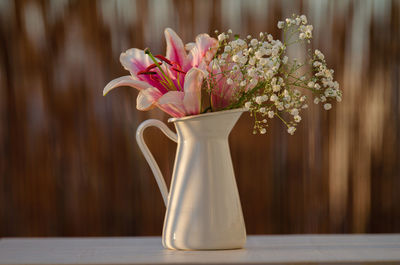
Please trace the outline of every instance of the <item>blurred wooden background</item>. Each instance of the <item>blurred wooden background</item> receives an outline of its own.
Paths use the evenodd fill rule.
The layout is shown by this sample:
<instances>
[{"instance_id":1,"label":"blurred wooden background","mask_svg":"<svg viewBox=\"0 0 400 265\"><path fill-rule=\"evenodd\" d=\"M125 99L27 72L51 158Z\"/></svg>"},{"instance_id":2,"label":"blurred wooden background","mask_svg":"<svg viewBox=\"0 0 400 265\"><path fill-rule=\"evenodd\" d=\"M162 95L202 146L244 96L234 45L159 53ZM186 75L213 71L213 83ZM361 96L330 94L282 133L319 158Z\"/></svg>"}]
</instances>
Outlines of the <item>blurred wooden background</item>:
<instances>
[{"instance_id":1,"label":"blurred wooden background","mask_svg":"<svg viewBox=\"0 0 400 265\"><path fill-rule=\"evenodd\" d=\"M252 136L250 118L244 114L229 138L248 234L309 233L400 232L400 0L343 0L265 1L261 0L187 1L130 1L56 0L40 1L0 0L0 236L124 236L161 234L163 218L165 209L155 181L135 141L135 129L144 119L157 118L166 121L167 116L157 110L145 113L135 110L136 90L122 87L103 98L102 89L109 80L126 74L118 60L120 53L131 47L150 48L158 53L165 53L163 29L168 26L176 30L186 43L190 41L199 33L230 29L243 35L267 31L279 38L276 26L277 21L294 13L305 13L315 28L313 45L324 52L344 92L343 101L327 113L319 107L311 106L294 136L290 136L278 121L271 123L267 136ZM169 183L176 146L156 129L148 129L146 138Z\"/></svg>"}]
</instances>

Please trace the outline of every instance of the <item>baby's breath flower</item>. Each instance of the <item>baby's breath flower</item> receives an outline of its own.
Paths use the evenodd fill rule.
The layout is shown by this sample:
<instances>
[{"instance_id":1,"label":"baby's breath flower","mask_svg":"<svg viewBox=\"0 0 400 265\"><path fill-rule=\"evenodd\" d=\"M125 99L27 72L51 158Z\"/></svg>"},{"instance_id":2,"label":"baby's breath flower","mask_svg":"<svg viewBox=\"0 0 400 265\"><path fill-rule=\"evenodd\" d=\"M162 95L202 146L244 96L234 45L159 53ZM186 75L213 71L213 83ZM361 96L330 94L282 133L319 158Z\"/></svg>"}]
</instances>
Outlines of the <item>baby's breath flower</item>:
<instances>
[{"instance_id":1,"label":"baby's breath flower","mask_svg":"<svg viewBox=\"0 0 400 265\"><path fill-rule=\"evenodd\" d=\"M294 118L295 122L299 123L301 120L301 116L298 115L294 116Z\"/></svg>"},{"instance_id":2,"label":"baby's breath flower","mask_svg":"<svg viewBox=\"0 0 400 265\"><path fill-rule=\"evenodd\" d=\"M258 40L256 39L252 39L250 43L252 46L256 46L258 44Z\"/></svg>"},{"instance_id":3,"label":"baby's breath flower","mask_svg":"<svg viewBox=\"0 0 400 265\"><path fill-rule=\"evenodd\" d=\"M298 109L295 108L291 110L290 114L294 116L297 116L299 113Z\"/></svg>"},{"instance_id":4,"label":"baby's breath flower","mask_svg":"<svg viewBox=\"0 0 400 265\"><path fill-rule=\"evenodd\" d=\"M313 64L314 67L318 67L322 65L322 63L318 61L315 61Z\"/></svg>"},{"instance_id":5,"label":"baby's breath flower","mask_svg":"<svg viewBox=\"0 0 400 265\"><path fill-rule=\"evenodd\" d=\"M235 65L232 66L232 69L234 72L239 70L239 66L235 64Z\"/></svg>"},{"instance_id":6,"label":"baby's breath flower","mask_svg":"<svg viewBox=\"0 0 400 265\"><path fill-rule=\"evenodd\" d=\"M218 40L221 42L225 40L227 36L226 35L225 33L222 33L218 35Z\"/></svg>"},{"instance_id":7,"label":"baby's breath flower","mask_svg":"<svg viewBox=\"0 0 400 265\"><path fill-rule=\"evenodd\" d=\"M323 60L324 60L324 54L323 56L322 52L320 52L317 48L315 51L315 55L316 55L318 59Z\"/></svg>"},{"instance_id":8,"label":"baby's breath flower","mask_svg":"<svg viewBox=\"0 0 400 265\"><path fill-rule=\"evenodd\" d=\"M259 50L255 52L255 58L258 59L262 58L262 57L264 54L265 53L261 50Z\"/></svg>"},{"instance_id":9,"label":"baby's breath flower","mask_svg":"<svg viewBox=\"0 0 400 265\"><path fill-rule=\"evenodd\" d=\"M270 98L270 101L274 102L278 100L278 97L274 94L272 94Z\"/></svg>"},{"instance_id":10,"label":"baby's breath flower","mask_svg":"<svg viewBox=\"0 0 400 265\"><path fill-rule=\"evenodd\" d=\"M256 86L258 82L257 79L253 78L250 80L250 85L255 86Z\"/></svg>"},{"instance_id":11,"label":"baby's breath flower","mask_svg":"<svg viewBox=\"0 0 400 265\"><path fill-rule=\"evenodd\" d=\"M284 27L284 22L283 21L279 21L277 24L277 26L279 29L283 29Z\"/></svg>"},{"instance_id":12,"label":"baby's breath flower","mask_svg":"<svg viewBox=\"0 0 400 265\"><path fill-rule=\"evenodd\" d=\"M272 86L273 92L279 92L281 88L280 85L274 85Z\"/></svg>"},{"instance_id":13,"label":"baby's breath flower","mask_svg":"<svg viewBox=\"0 0 400 265\"><path fill-rule=\"evenodd\" d=\"M257 60L253 57L252 56L249 60L249 64L253 66L254 64L255 66L256 61Z\"/></svg>"},{"instance_id":14,"label":"baby's breath flower","mask_svg":"<svg viewBox=\"0 0 400 265\"><path fill-rule=\"evenodd\" d=\"M326 110L330 110L332 106L330 103L325 103L324 106L325 111Z\"/></svg>"},{"instance_id":15,"label":"baby's breath flower","mask_svg":"<svg viewBox=\"0 0 400 265\"><path fill-rule=\"evenodd\" d=\"M313 26L311 25L301 25L299 28L300 32L299 37L301 39L310 39L312 38L312 34Z\"/></svg>"},{"instance_id":16,"label":"baby's breath flower","mask_svg":"<svg viewBox=\"0 0 400 265\"><path fill-rule=\"evenodd\" d=\"M268 80L269 79L273 77L274 73L272 70L268 70L267 72L266 70L265 76Z\"/></svg>"},{"instance_id":17,"label":"baby's breath flower","mask_svg":"<svg viewBox=\"0 0 400 265\"><path fill-rule=\"evenodd\" d=\"M302 24L307 24L307 19L305 15L301 15L300 18L302 22Z\"/></svg>"},{"instance_id":18,"label":"baby's breath flower","mask_svg":"<svg viewBox=\"0 0 400 265\"><path fill-rule=\"evenodd\" d=\"M275 113L273 112L275 111L268 111L268 116L269 118L273 118Z\"/></svg>"},{"instance_id":19,"label":"baby's breath flower","mask_svg":"<svg viewBox=\"0 0 400 265\"><path fill-rule=\"evenodd\" d=\"M268 61L266 58L261 58L259 61L260 65L264 66L265 65L269 62Z\"/></svg>"},{"instance_id":20,"label":"baby's breath flower","mask_svg":"<svg viewBox=\"0 0 400 265\"><path fill-rule=\"evenodd\" d=\"M255 99L255 101L257 104L261 104L263 101L262 102L262 97L261 96L257 96Z\"/></svg>"},{"instance_id":21,"label":"baby's breath flower","mask_svg":"<svg viewBox=\"0 0 400 265\"><path fill-rule=\"evenodd\" d=\"M287 132L291 135L293 135L296 130L296 128L292 126L288 128Z\"/></svg>"}]
</instances>

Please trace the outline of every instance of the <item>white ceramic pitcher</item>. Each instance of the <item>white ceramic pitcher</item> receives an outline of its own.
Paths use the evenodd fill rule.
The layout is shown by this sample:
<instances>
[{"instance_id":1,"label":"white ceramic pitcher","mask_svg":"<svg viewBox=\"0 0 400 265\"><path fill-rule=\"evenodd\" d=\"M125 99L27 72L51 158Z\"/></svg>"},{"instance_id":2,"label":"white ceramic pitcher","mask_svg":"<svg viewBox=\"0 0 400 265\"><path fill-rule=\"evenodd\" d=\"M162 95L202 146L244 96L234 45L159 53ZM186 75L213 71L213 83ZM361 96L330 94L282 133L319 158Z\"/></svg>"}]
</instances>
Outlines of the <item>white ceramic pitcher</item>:
<instances>
[{"instance_id":1,"label":"white ceramic pitcher","mask_svg":"<svg viewBox=\"0 0 400 265\"><path fill-rule=\"evenodd\" d=\"M194 250L217 249L234 249L243 247L246 240L246 234L242 211L231 159L228 138L229 134L244 110L236 109L179 118L171 118L168 122L173 122L177 131L177 135L170 130L165 124L158 120L152 119L144 121L137 129L136 138L138 144L151 168L157 182L167 208L164 223L162 241L164 247L172 249ZM158 166L143 139L143 131L150 126L158 127L165 135L178 144L170 190L169 194L166 184Z\"/></svg>"}]
</instances>

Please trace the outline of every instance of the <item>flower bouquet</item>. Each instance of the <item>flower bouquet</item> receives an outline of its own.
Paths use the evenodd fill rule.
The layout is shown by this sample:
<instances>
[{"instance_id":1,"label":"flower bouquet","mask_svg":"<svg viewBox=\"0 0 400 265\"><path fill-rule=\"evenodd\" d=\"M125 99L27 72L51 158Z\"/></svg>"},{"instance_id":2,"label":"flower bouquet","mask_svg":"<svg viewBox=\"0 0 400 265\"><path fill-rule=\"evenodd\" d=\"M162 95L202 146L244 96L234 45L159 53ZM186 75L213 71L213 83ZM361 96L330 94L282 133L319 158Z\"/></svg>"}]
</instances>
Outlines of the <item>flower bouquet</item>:
<instances>
[{"instance_id":1,"label":"flower bouquet","mask_svg":"<svg viewBox=\"0 0 400 265\"><path fill-rule=\"evenodd\" d=\"M165 33L167 48L166 55L153 55L149 49L142 50L134 48L122 53L120 57L121 64L131 75L118 78L110 82L103 90L104 95L114 88L120 86L130 86L139 90L137 101L137 110L147 110L157 107L173 117L181 117L244 107L255 118L254 133L265 134L268 123L267 118L278 117L287 127L288 133L293 134L297 125L301 120L300 111L307 108L307 96L302 94L301 90L310 90L314 98L314 104L322 103L325 110L332 109L331 101L341 101L342 94L338 82L333 79L333 70L328 68L323 53L318 50L307 50L307 59L303 62L288 57L287 50L289 46L302 43L309 44L312 37L313 26L307 24L306 15L300 15L278 22L278 28L283 31L283 41L275 40L271 34L261 32L258 39L251 36L244 38L232 34L231 30L219 34L215 39L206 34L201 34L196 37L196 41L184 45L182 41L172 29L166 28Z\"/></svg>"},{"instance_id":2,"label":"flower bouquet","mask_svg":"<svg viewBox=\"0 0 400 265\"><path fill-rule=\"evenodd\" d=\"M258 39L251 36L244 38L232 34L231 30L222 33L216 32L216 39L204 33L197 36L195 42L184 45L182 41L172 29L166 28L165 33L167 50L165 55L153 55L150 49L130 49L120 55L121 63L131 74L111 81L103 90L104 95L114 88L121 86L130 86L140 90L137 99L137 110L147 110L157 107L171 116L169 121L174 123L177 133L172 132L165 124L157 120L148 120L142 123L137 130L136 139L153 172L167 208L164 224L162 243L166 248L177 249L231 249L243 247L246 239L246 233L228 145L228 135L242 113L246 111L255 118L253 133L266 134L269 119L277 117L287 126L287 132L292 135L301 119L300 112L308 107L307 96L300 92L310 90L315 104L322 103L325 110L331 109L333 101L341 101L342 93L339 89L339 85L333 78L333 70L328 68L323 54L318 50L307 49L306 58L303 62L288 57L288 47L292 45L308 45L312 37L313 26L307 24L307 17L294 15L277 25L283 32L283 41L275 40L271 34L260 32ZM172 140L178 143L175 164L169 193L159 168L143 139L143 130L150 126L157 126Z\"/></svg>"}]
</instances>

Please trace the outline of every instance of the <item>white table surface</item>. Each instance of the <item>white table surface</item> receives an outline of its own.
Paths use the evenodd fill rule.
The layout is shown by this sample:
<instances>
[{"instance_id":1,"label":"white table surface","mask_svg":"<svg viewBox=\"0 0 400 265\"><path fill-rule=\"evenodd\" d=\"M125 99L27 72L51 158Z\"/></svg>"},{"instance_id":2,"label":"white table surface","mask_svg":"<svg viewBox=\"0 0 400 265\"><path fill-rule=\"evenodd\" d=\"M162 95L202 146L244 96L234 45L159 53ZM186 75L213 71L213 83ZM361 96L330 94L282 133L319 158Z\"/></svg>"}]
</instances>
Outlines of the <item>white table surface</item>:
<instances>
[{"instance_id":1,"label":"white table surface","mask_svg":"<svg viewBox=\"0 0 400 265\"><path fill-rule=\"evenodd\" d=\"M332 264L400 264L400 234L382 234L378 235L295 235L273 236L248 236L247 244L245 249L237 250L211 251L182 251L166 250L162 248L160 237L93 238L6 238L0 239L0 264L222 264Z\"/></svg>"}]
</instances>

